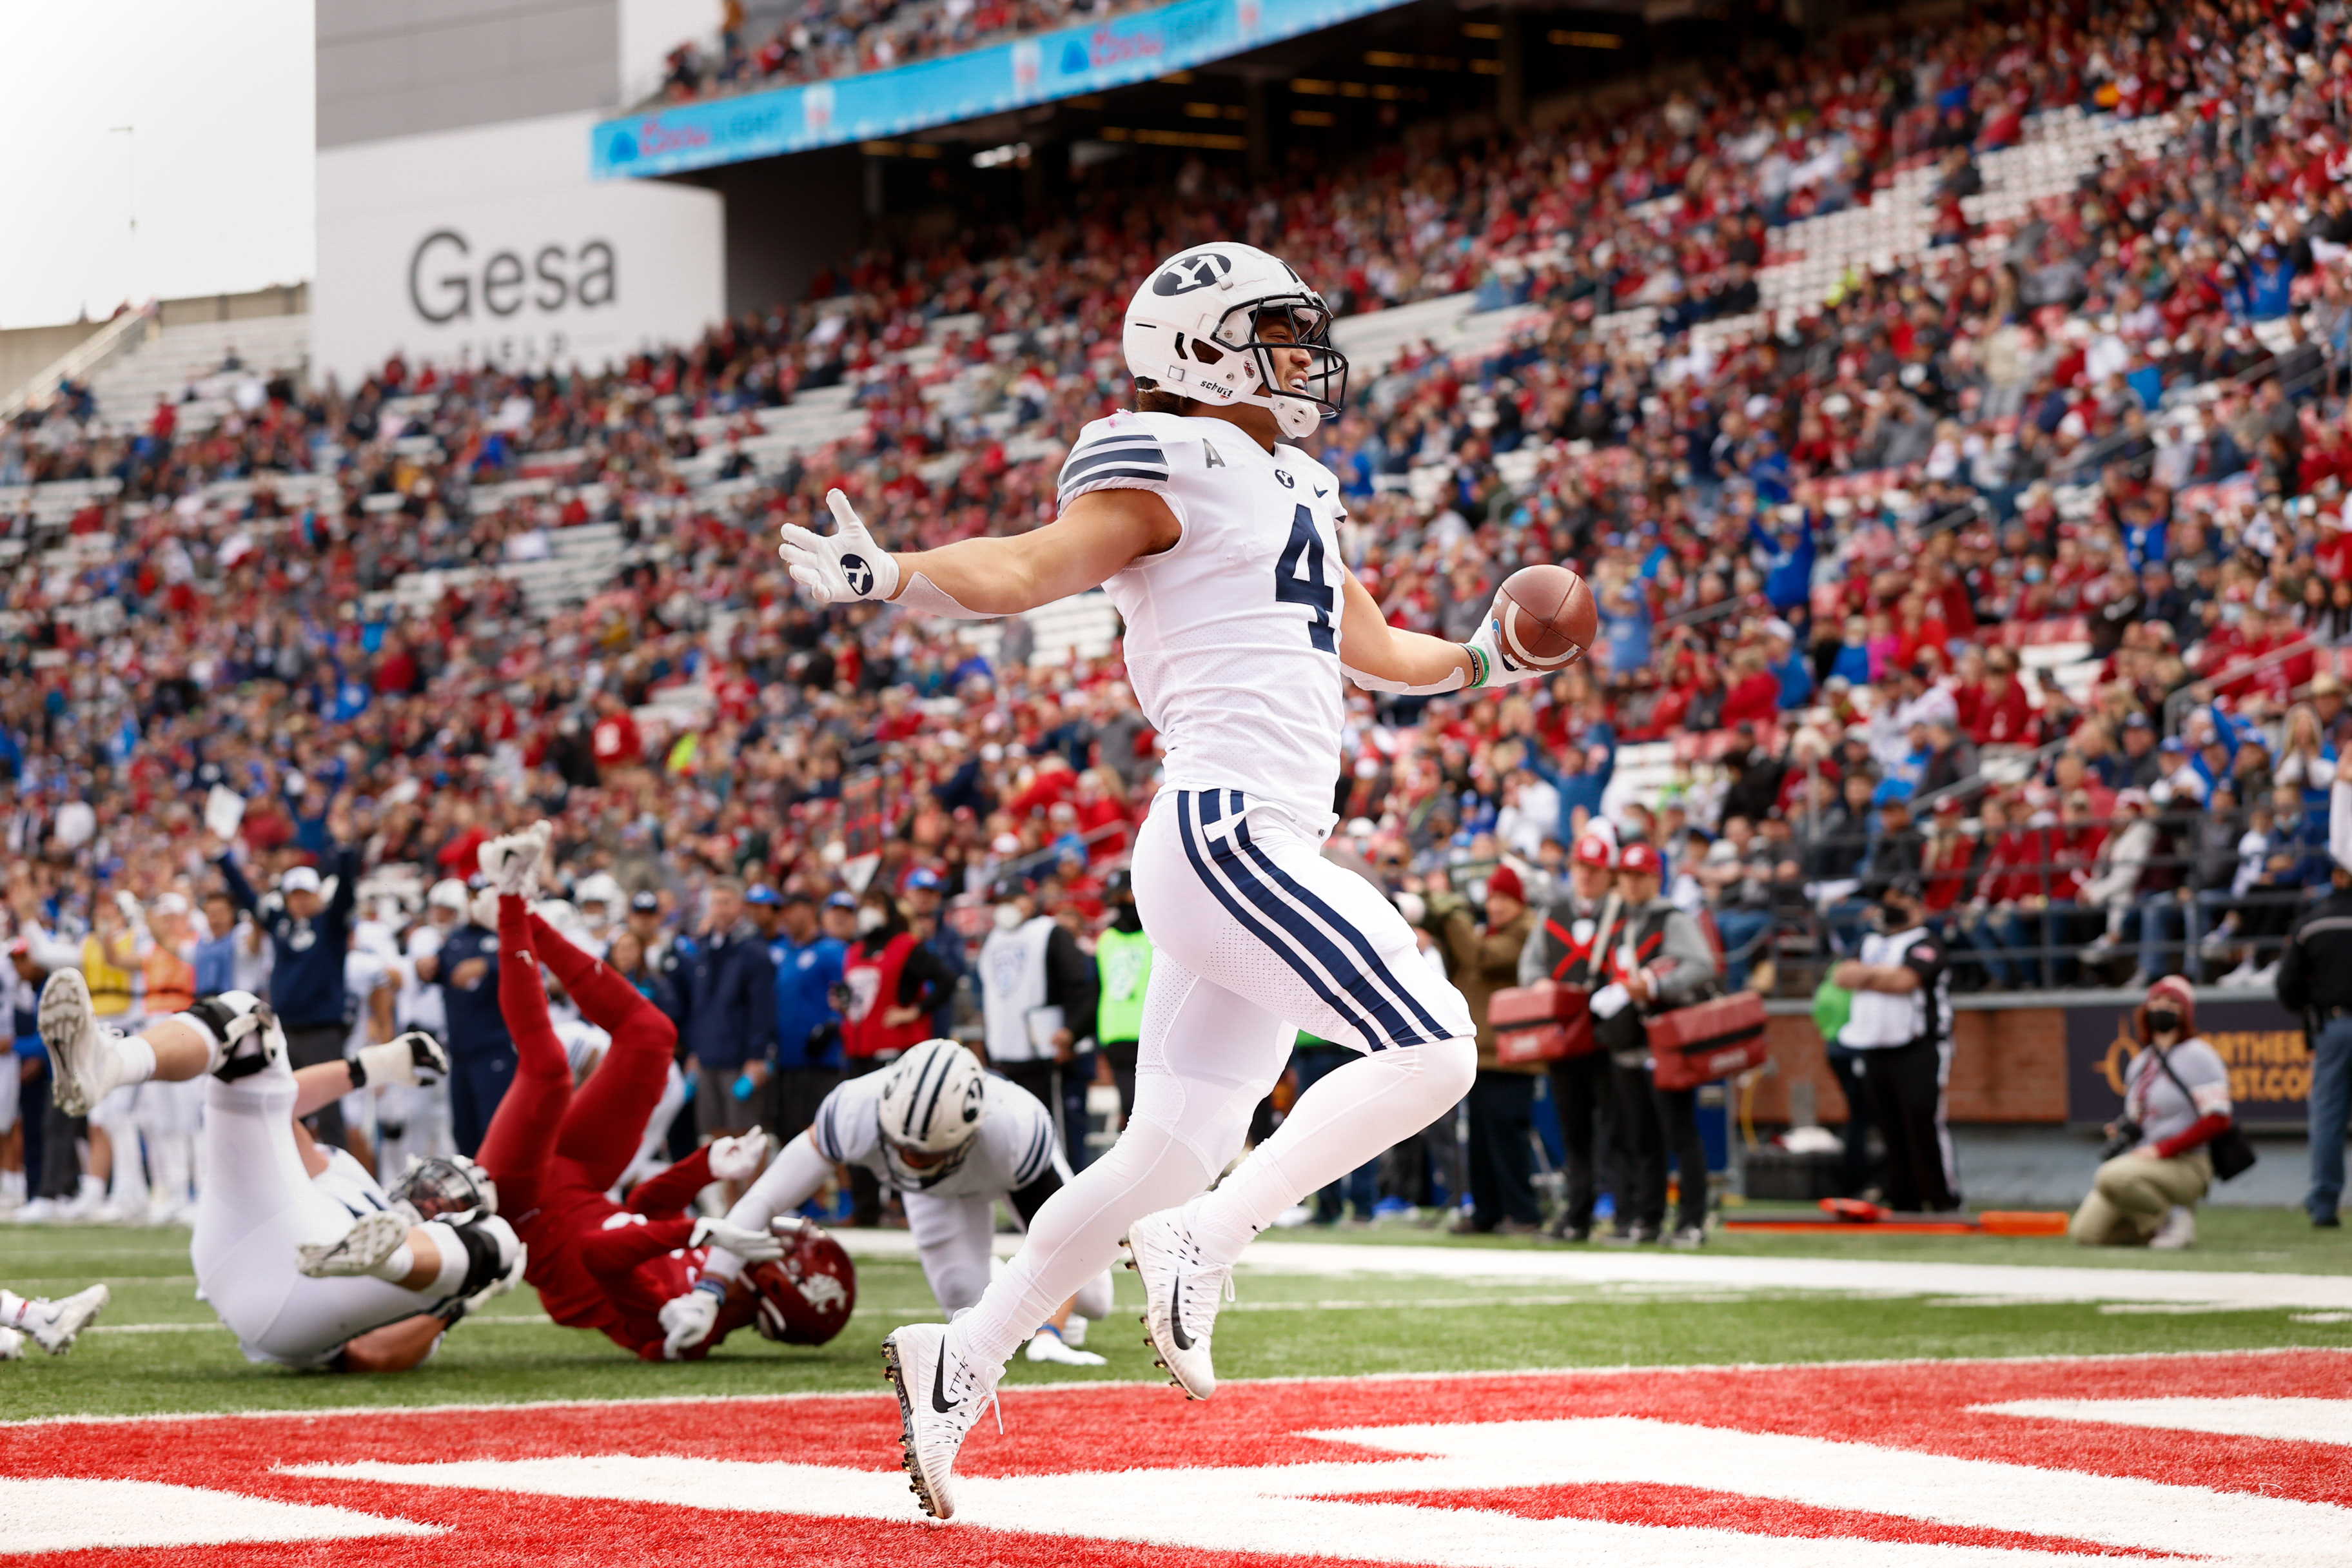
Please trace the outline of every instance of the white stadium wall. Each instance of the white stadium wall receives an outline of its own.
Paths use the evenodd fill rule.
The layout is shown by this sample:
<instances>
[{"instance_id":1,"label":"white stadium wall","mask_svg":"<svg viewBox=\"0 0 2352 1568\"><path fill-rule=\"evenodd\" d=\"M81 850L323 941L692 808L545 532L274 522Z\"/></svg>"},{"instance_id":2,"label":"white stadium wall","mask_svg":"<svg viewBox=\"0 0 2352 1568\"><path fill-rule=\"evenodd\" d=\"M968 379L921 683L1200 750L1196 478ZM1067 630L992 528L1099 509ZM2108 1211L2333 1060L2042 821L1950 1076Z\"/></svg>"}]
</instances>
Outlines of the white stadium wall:
<instances>
[{"instance_id":1,"label":"white stadium wall","mask_svg":"<svg viewBox=\"0 0 2352 1568\"><path fill-rule=\"evenodd\" d=\"M586 151L593 113L583 112L332 147L318 153L318 272L311 300L313 374L335 375L347 386L395 353L436 363L596 369L646 346L691 341L725 310L724 204L715 192L655 182L588 180Z\"/></svg>"}]
</instances>

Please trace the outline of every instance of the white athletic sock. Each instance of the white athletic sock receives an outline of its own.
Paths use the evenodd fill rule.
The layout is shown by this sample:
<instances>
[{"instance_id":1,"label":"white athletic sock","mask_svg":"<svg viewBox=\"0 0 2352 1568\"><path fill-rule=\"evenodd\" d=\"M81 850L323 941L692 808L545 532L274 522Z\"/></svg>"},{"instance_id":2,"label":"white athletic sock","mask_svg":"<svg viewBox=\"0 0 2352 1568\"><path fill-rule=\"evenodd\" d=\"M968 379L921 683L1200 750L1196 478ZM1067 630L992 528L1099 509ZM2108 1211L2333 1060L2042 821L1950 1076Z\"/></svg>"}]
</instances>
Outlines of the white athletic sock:
<instances>
[{"instance_id":1,"label":"white athletic sock","mask_svg":"<svg viewBox=\"0 0 2352 1568\"><path fill-rule=\"evenodd\" d=\"M397 1283L404 1279L416 1267L413 1245L404 1241L369 1272L373 1277L389 1282Z\"/></svg>"},{"instance_id":2,"label":"white athletic sock","mask_svg":"<svg viewBox=\"0 0 2352 1568\"><path fill-rule=\"evenodd\" d=\"M978 1304L955 1318L949 1331L952 1348L985 1364L1002 1364L1065 1302L1115 1259L1128 1226L1143 1215L1182 1202L1202 1188L1215 1173L1200 1154L1157 1124L1135 1121L1109 1152L1080 1173L1043 1205L1031 1222L1024 1247L991 1282Z\"/></svg>"},{"instance_id":3,"label":"white athletic sock","mask_svg":"<svg viewBox=\"0 0 2352 1568\"><path fill-rule=\"evenodd\" d=\"M1475 1041L1465 1038L1369 1053L1337 1068L1305 1091L1276 1133L1219 1186L1188 1203L1184 1215L1205 1259L1230 1265L1255 1237L1294 1204L1423 1129L1458 1103L1468 1091L1477 1068Z\"/></svg>"},{"instance_id":4,"label":"white athletic sock","mask_svg":"<svg viewBox=\"0 0 2352 1568\"><path fill-rule=\"evenodd\" d=\"M112 1041L120 1067L120 1085L145 1083L154 1077L157 1064L153 1047L140 1035L116 1035Z\"/></svg>"},{"instance_id":5,"label":"white athletic sock","mask_svg":"<svg viewBox=\"0 0 2352 1568\"><path fill-rule=\"evenodd\" d=\"M469 1255L453 1226L435 1220L421 1226L432 1241L439 1258L439 1269L434 1279L421 1293L436 1297L451 1295L464 1282L469 1268Z\"/></svg>"}]
</instances>

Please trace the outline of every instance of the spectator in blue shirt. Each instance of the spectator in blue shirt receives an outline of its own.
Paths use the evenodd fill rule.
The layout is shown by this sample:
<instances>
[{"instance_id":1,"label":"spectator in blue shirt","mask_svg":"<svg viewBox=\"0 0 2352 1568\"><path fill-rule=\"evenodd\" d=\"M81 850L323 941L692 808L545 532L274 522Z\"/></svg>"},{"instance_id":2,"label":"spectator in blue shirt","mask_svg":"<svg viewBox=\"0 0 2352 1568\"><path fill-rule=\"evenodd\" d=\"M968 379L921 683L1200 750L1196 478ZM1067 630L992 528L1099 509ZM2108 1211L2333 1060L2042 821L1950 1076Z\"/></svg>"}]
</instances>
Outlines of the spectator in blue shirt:
<instances>
[{"instance_id":1,"label":"spectator in blue shirt","mask_svg":"<svg viewBox=\"0 0 2352 1568\"><path fill-rule=\"evenodd\" d=\"M688 1079L697 1079L693 1090L698 1133L704 1140L747 1131L758 1115L756 1098L764 1088L775 1044L774 969L760 930L748 917L745 889L732 878L717 878L707 887L706 931L680 967L686 1019L681 1037Z\"/></svg>"},{"instance_id":2,"label":"spectator in blue shirt","mask_svg":"<svg viewBox=\"0 0 2352 1568\"><path fill-rule=\"evenodd\" d=\"M512 1082L517 1062L515 1047L499 1003L499 942L495 924L480 924L470 908L467 919L448 936L438 952L415 961L419 981L438 985L443 997L451 1068L449 1079L453 1138L460 1152L471 1156L478 1150L492 1117Z\"/></svg>"},{"instance_id":3,"label":"spectator in blue shirt","mask_svg":"<svg viewBox=\"0 0 2352 1568\"><path fill-rule=\"evenodd\" d=\"M1817 552L1812 514L1803 508L1792 505L1778 508L1775 527L1769 532L1752 517L1748 526L1748 544L1759 557L1765 574L1765 595L1777 610L1785 613L1808 604Z\"/></svg>"},{"instance_id":4,"label":"spectator in blue shirt","mask_svg":"<svg viewBox=\"0 0 2352 1568\"><path fill-rule=\"evenodd\" d=\"M1566 746L1556 767L1546 755L1540 742L1531 742L1525 747L1527 765L1553 787L1559 798L1557 836L1562 844L1577 842L1584 823L1601 815L1602 798L1613 773L1617 745L1612 727L1604 722L1591 727L1582 743Z\"/></svg>"},{"instance_id":5,"label":"spectator in blue shirt","mask_svg":"<svg viewBox=\"0 0 2352 1568\"><path fill-rule=\"evenodd\" d=\"M764 1123L778 1140L786 1142L811 1124L818 1104L842 1079L841 1016L833 1005L833 988L842 984L847 944L823 932L813 895L799 887L788 887L757 921L771 931L768 951L775 971L776 1032L775 1068L771 1077Z\"/></svg>"},{"instance_id":6,"label":"spectator in blue shirt","mask_svg":"<svg viewBox=\"0 0 2352 1568\"><path fill-rule=\"evenodd\" d=\"M194 985L199 998L238 988L235 985L235 946L239 935L234 903L226 891L216 890L205 897L203 907L206 922L213 935L196 943L191 959L195 972Z\"/></svg>"},{"instance_id":7,"label":"spectator in blue shirt","mask_svg":"<svg viewBox=\"0 0 2352 1568\"><path fill-rule=\"evenodd\" d=\"M920 865L908 874L901 887L911 926L924 948L936 957L953 983L942 994L942 1005L932 1016L931 1027L934 1037L953 1037L955 983L961 981L968 968L963 940L945 924L940 916L944 896L944 882L939 872Z\"/></svg>"},{"instance_id":8,"label":"spectator in blue shirt","mask_svg":"<svg viewBox=\"0 0 2352 1568\"><path fill-rule=\"evenodd\" d=\"M354 840L354 829L348 806L339 800L329 812L330 846L319 868L299 865L282 873L277 891L266 898L257 894L225 846L215 858L231 900L259 922L271 939L273 958L269 999L285 1034L290 1064L297 1068L341 1060L348 1031L344 973L361 863L357 850L341 847ZM339 1102L331 1102L305 1121L319 1139L340 1146L347 1142Z\"/></svg>"}]
</instances>

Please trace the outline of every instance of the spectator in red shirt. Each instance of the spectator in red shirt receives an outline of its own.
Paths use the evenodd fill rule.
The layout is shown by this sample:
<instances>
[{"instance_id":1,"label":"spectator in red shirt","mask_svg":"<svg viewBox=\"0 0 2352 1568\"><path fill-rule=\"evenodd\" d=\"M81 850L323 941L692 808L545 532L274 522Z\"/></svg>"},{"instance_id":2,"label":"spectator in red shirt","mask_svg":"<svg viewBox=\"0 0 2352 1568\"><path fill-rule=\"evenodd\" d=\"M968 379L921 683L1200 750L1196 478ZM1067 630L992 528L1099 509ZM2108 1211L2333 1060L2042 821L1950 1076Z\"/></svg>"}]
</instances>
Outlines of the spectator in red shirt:
<instances>
[{"instance_id":1,"label":"spectator in red shirt","mask_svg":"<svg viewBox=\"0 0 2352 1568\"><path fill-rule=\"evenodd\" d=\"M2017 679L2018 657L2012 649L1996 648L1986 658L1987 671L1969 726L1970 738L1979 745L2021 745L2030 743L2032 723L2032 711L2021 684Z\"/></svg>"},{"instance_id":2,"label":"spectator in red shirt","mask_svg":"<svg viewBox=\"0 0 2352 1568\"><path fill-rule=\"evenodd\" d=\"M1980 835L1986 853L1974 896L1960 915L1959 928L1968 943L1976 949L1984 973L1997 987L2008 989L2032 975L2036 962L2028 955L2036 942L2027 919L2046 906L2043 834L2027 826L2024 811L1996 793L1986 797L1980 809Z\"/></svg>"},{"instance_id":3,"label":"spectator in red shirt","mask_svg":"<svg viewBox=\"0 0 2352 1568\"><path fill-rule=\"evenodd\" d=\"M616 694L606 692L598 699L599 717L592 731L592 752L602 782L611 782L615 770L634 769L643 765L644 740L626 705Z\"/></svg>"}]
</instances>

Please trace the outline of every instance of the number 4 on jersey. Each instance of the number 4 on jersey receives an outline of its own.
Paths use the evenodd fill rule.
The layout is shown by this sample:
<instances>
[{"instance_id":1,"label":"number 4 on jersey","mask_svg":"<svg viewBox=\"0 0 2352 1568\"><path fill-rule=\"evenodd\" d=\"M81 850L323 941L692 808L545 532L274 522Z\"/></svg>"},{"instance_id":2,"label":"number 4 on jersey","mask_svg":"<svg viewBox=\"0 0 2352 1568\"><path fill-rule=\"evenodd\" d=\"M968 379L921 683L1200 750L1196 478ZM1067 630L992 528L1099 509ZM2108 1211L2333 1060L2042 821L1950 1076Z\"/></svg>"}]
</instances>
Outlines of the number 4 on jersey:
<instances>
[{"instance_id":1,"label":"number 4 on jersey","mask_svg":"<svg viewBox=\"0 0 2352 1568\"><path fill-rule=\"evenodd\" d=\"M1316 614L1307 627L1312 646L1319 651L1337 654L1333 619L1336 594L1326 574L1326 552L1307 506L1296 506L1288 541L1278 560L1276 575L1276 602L1307 605ZM1300 574L1302 560L1306 574Z\"/></svg>"}]
</instances>

